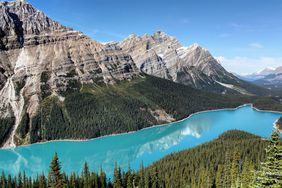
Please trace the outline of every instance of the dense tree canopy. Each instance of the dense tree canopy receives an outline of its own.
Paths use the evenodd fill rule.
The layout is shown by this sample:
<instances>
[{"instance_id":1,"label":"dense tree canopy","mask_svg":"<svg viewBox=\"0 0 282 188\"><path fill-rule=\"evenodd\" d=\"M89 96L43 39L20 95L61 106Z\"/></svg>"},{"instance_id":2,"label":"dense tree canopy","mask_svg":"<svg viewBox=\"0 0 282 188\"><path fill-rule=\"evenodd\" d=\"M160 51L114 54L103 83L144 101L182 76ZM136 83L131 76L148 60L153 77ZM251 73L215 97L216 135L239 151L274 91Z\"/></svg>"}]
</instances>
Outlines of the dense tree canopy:
<instances>
[{"instance_id":1,"label":"dense tree canopy","mask_svg":"<svg viewBox=\"0 0 282 188\"><path fill-rule=\"evenodd\" d=\"M30 136L30 143L41 141L59 139L88 139L111 134L128 132L137 130L154 125L164 123L164 121L157 120L152 112L161 109L176 120L182 119L193 113L206 110L225 108L233 108L246 103L254 103L256 107L264 109L282 110L282 105L271 98L238 96L231 96L204 92L193 88L155 77L148 76L145 78L136 78L130 82L123 81L115 85L104 85L86 84L82 85L81 89L65 93L65 101L61 101L56 95L44 96L43 100L36 116L30 118L28 114L24 114L21 122L18 128L17 133L22 140L18 138L18 144L24 144L24 138ZM0 120L0 130L2 126Z\"/></svg>"}]
</instances>

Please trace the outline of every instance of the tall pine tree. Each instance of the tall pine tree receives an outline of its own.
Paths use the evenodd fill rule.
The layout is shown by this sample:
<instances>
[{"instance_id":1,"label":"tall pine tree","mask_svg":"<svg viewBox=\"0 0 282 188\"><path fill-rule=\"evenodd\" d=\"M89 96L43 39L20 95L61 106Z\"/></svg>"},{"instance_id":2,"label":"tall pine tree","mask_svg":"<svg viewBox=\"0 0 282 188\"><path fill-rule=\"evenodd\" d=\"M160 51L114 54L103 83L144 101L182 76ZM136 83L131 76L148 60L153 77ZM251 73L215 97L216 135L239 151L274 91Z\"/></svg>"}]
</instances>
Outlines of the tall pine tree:
<instances>
[{"instance_id":1,"label":"tall pine tree","mask_svg":"<svg viewBox=\"0 0 282 188\"><path fill-rule=\"evenodd\" d=\"M92 185L91 184L90 173L89 168L87 162L85 162L84 165L83 170L81 175L83 179L84 185L83 184L84 188L91 188Z\"/></svg>"},{"instance_id":2,"label":"tall pine tree","mask_svg":"<svg viewBox=\"0 0 282 188\"><path fill-rule=\"evenodd\" d=\"M116 188L121 188L122 186L122 182L121 171L120 166L119 168L116 162L115 164L114 172L113 183L113 187Z\"/></svg>"},{"instance_id":3,"label":"tall pine tree","mask_svg":"<svg viewBox=\"0 0 282 188\"><path fill-rule=\"evenodd\" d=\"M268 146L266 150L266 158L265 162L261 163L261 165L260 169L257 173L256 184L257 187L262 187L281 188L282 186L282 147L281 142L278 131L276 129L272 134L269 145Z\"/></svg>"},{"instance_id":4,"label":"tall pine tree","mask_svg":"<svg viewBox=\"0 0 282 188\"><path fill-rule=\"evenodd\" d=\"M59 160L57 153L55 153L55 154L52 161L51 162L48 177L48 187L53 188L63 188L64 186L61 172L61 168Z\"/></svg>"}]
</instances>

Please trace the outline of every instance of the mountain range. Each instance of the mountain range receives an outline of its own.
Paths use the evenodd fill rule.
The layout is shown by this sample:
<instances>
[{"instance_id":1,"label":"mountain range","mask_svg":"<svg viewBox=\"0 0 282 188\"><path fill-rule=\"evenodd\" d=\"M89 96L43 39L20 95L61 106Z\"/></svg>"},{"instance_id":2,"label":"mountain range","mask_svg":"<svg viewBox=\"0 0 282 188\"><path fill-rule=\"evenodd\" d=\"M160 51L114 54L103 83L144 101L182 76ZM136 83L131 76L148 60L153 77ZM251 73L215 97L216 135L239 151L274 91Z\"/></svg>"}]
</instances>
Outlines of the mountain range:
<instances>
[{"instance_id":1,"label":"mountain range","mask_svg":"<svg viewBox=\"0 0 282 188\"><path fill-rule=\"evenodd\" d=\"M6 147L56 139L85 139L110 134L136 130L156 124L171 122L182 118L196 111L219 108L230 106L234 107L244 102L244 100L232 102L228 94L240 96L263 96L270 95L269 90L262 88L240 79L225 70L209 51L196 44L186 47L182 46L178 40L163 32L159 31L151 35L138 36L132 35L120 42L102 43L93 40L80 32L64 26L48 17L43 13L24 1L0 2L0 145ZM171 102L178 98L184 100L188 106L180 108ZM111 123L114 128L105 127Z\"/></svg>"},{"instance_id":2,"label":"mountain range","mask_svg":"<svg viewBox=\"0 0 282 188\"><path fill-rule=\"evenodd\" d=\"M132 35L120 42L110 44L121 48L126 53L130 55L139 70L144 73L166 79L202 90L226 94L248 94L246 95L266 94L266 92L255 86L241 80L232 74L226 71L215 58L211 55L209 51L197 44L194 44L188 47L183 46L175 37L170 36L163 32L159 31L150 36L151 35L146 34L142 36Z\"/></svg>"},{"instance_id":3,"label":"mountain range","mask_svg":"<svg viewBox=\"0 0 282 188\"><path fill-rule=\"evenodd\" d=\"M277 90L282 89L282 66L275 68L266 68L258 72L248 75L242 76L242 79L244 79L248 81L250 81L259 86L264 87L271 90Z\"/></svg>"}]
</instances>

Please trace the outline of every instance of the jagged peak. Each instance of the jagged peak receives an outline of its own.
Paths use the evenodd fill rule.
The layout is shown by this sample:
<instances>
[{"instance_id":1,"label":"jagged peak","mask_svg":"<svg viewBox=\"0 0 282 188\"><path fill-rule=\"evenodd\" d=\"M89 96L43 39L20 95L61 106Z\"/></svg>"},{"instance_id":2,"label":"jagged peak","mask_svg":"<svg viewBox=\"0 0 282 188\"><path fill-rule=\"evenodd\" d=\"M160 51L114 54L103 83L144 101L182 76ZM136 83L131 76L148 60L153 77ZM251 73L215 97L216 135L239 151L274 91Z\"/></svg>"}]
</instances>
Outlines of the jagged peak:
<instances>
[{"instance_id":1,"label":"jagged peak","mask_svg":"<svg viewBox=\"0 0 282 188\"><path fill-rule=\"evenodd\" d=\"M163 39L176 40L176 38L170 35L165 32L161 31L158 31L156 32L151 36L155 39Z\"/></svg>"},{"instance_id":2,"label":"jagged peak","mask_svg":"<svg viewBox=\"0 0 282 188\"><path fill-rule=\"evenodd\" d=\"M162 31L157 31L152 35L155 36L170 36L168 34Z\"/></svg>"},{"instance_id":3,"label":"jagged peak","mask_svg":"<svg viewBox=\"0 0 282 188\"><path fill-rule=\"evenodd\" d=\"M8 6L9 7L14 6L18 6L16 7L26 5L28 5L26 4L31 5L25 0L17 0L13 1L6 1L0 2L0 5Z\"/></svg>"},{"instance_id":4,"label":"jagged peak","mask_svg":"<svg viewBox=\"0 0 282 188\"><path fill-rule=\"evenodd\" d=\"M2 14L5 14L6 17L11 17L11 22L19 23L20 22L23 24L19 25L18 27L23 27L19 29L22 30L24 35L32 34L49 33L55 30L66 30L67 28L58 23L47 16L41 11L35 8L24 0L15 0L17 1L8 2L4 2L0 4L4 7L2 7L2 10L7 10L7 12ZM0 21L0 27L5 27L6 29L6 23ZM12 13L17 16L12 17L10 13ZM12 34L10 33L6 33L6 35ZM14 24L12 23L7 23L12 25ZM68 30L72 30L69 27Z\"/></svg>"},{"instance_id":5,"label":"jagged peak","mask_svg":"<svg viewBox=\"0 0 282 188\"><path fill-rule=\"evenodd\" d=\"M207 51L208 50L202 47L202 46L197 43L194 43L187 48L189 49L194 49L192 50L198 49Z\"/></svg>"},{"instance_id":6,"label":"jagged peak","mask_svg":"<svg viewBox=\"0 0 282 188\"><path fill-rule=\"evenodd\" d=\"M129 39L139 37L135 34L130 34L128 37Z\"/></svg>"},{"instance_id":7,"label":"jagged peak","mask_svg":"<svg viewBox=\"0 0 282 188\"><path fill-rule=\"evenodd\" d=\"M21 3L26 4L28 2L25 0L16 0L16 3Z\"/></svg>"},{"instance_id":8,"label":"jagged peak","mask_svg":"<svg viewBox=\"0 0 282 188\"><path fill-rule=\"evenodd\" d=\"M130 34L129 36L124 39L120 42L118 43L129 43L138 41L140 37L138 35L134 34Z\"/></svg>"},{"instance_id":9,"label":"jagged peak","mask_svg":"<svg viewBox=\"0 0 282 188\"><path fill-rule=\"evenodd\" d=\"M152 38L152 36L147 33L145 33L141 38L145 39Z\"/></svg>"},{"instance_id":10,"label":"jagged peak","mask_svg":"<svg viewBox=\"0 0 282 188\"><path fill-rule=\"evenodd\" d=\"M192 48L201 48L201 46L197 43L194 43L188 47Z\"/></svg>"},{"instance_id":11,"label":"jagged peak","mask_svg":"<svg viewBox=\"0 0 282 188\"><path fill-rule=\"evenodd\" d=\"M178 40L174 37L173 37L162 31L158 31L156 32L151 35L147 33L143 34L145 35L139 36L135 34L131 34L122 41L121 43L130 41L143 40L158 40L163 39L168 40L166 39L171 40Z\"/></svg>"},{"instance_id":12,"label":"jagged peak","mask_svg":"<svg viewBox=\"0 0 282 188\"><path fill-rule=\"evenodd\" d=\"M185 46L179 48L178 50L181 51L191 51L200 50L206 52L210 52L205 48L204 48L197 43L195 43L187 47Z\"/></svg>"}]
</instances>

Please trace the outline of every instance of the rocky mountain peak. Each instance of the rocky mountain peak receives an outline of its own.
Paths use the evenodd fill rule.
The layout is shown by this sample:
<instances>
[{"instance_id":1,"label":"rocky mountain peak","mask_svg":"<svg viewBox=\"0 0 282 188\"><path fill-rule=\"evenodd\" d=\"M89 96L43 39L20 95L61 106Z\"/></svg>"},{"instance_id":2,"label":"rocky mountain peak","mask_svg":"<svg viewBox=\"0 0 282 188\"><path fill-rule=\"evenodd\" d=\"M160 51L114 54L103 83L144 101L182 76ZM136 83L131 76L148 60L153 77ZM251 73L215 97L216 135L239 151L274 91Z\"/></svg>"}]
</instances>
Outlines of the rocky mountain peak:
<instances>
[{"instance_id":1,"label":"rocky mountain peak","mask_svg":"<svg viewBox=\"0 0 282 188\"><path fill-rule=\"evenodd\" d=\"M57 33L59 34L68 32L71 33L72 29L65 27L54 21L48 17L42 12L36 9L30 4L29 4L24 1L18 1L11 2L0 2L0 39L1 37L0 45L0 49L7 50L17 48L34 44L48 42L48 34L52 34ZM33 36L40 36L43 41L39 41L38 42L39 38Z\"/></svg>"},{"instance_id":2,"label":"rocky mountain peak","mask_svg":"<svg viewBox=\"0 0 282 188\"><path fill-rule=\"evenodd\" d=\"M172 37L170 36L166 33L162 31L159 31L155 32L152 36L152 37L157 39L160 38L168 38Z\"/></svg>"},{"instance_id":3,"label":"rocky mountain peak","mask_svg":"<svg viewBox=\"0 0 282 188\"><path fill-rule=\"evenodd\" d=\"M195 44L190 45L188 48L192 50L198 50L196 49L200 50L204 50L205 49L201 47L198 43L193 43Z\"/></svg>"},{"instance_id":4,"label":"rocky mountain peak","mask_svg":"<svg viewBox=\"0 0 282 188\"><path fill-rule=\"evenodd\" d=\"M129 35L127 39L134 39L139 37L135 34L130 34L132 35Z\"/></svg>"},{"instance_id":5,"label":"rocky mountain peak","mask_svg":"<svg viewBox=\"0 0 282 188\"><path fill-rule=\"evenodd\" d=\"M15 0L15 1L18 5L27 4L27 1L25 0Z\"/></svg>"},{"instance_id":6,"label":"rocky mountain peak","mask_svg":"<svg viewBox=\"0 0 282 188\"><path fill-rule=\"evenodd\" d=\"M142 72L170 80L201 89L225 93L232 88L236 88L235 94L237 92L248 93L241 89L238 89L235 85L243 84L243 82L225 70L209 51L198 44L193 44L187 47L183 46L177 39L161 31L158 31L151 35L148 34L141 36L132 35L121 42L117 44L123 51L131 55L136 65Z\"/></svg>"}]
</instances>

